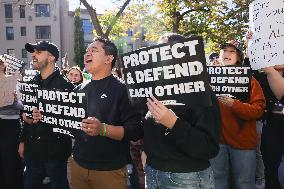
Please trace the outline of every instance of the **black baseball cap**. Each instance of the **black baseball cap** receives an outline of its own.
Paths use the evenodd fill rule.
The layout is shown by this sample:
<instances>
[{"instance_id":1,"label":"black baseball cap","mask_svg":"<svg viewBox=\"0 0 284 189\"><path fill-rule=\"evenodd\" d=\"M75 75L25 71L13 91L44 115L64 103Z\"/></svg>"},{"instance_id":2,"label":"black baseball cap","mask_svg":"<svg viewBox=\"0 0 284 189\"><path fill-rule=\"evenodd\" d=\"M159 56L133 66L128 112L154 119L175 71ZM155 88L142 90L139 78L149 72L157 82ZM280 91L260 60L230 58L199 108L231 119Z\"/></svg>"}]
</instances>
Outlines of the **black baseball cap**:
<instances>
[{"instance_id":1,"label":"black baseball cap","mask_svg":"<svg viewBox=\"0 0 284 189\"><path fill-rule=\"evenodd\" d=\"M35 49L41 51L47 51L52 54L55 58L56 62L58 60L59 56L59 51L56 45L50 42L46 41L40 41L35 44L27 43L25 44L25 48L28 52L33 53Z\"/></svg>"},{"instance_id":2,"label":"black baseball cap","mask_svg":"<svg viewBox=\"0 0 284 189\"><path fill-rule=\"evenodd\" d=\"M217 53L214 53L210 54L209 59L211 63L214 59L218 59L219 58L219 54Z\"/></svg>"}]
</instances>

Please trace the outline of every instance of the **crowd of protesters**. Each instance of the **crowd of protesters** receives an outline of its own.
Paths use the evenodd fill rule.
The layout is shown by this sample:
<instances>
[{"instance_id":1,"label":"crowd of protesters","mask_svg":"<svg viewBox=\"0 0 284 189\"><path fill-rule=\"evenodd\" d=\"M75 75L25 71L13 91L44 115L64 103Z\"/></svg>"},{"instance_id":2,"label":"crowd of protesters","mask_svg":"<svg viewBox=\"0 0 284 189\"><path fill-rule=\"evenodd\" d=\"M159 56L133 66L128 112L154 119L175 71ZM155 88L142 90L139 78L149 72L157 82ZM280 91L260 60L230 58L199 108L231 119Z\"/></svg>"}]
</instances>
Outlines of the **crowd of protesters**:
<instances>
[{"instance_id":1,"label":"crowd of protesters","mask_svg":"<svg viewBox=\"0 0 284 189\"><path fill-rule=\"evenodd\" d=\"M55 44L44 41L34 44L26 43L25 48L32 56L33 68L40 72L28 83L37 84L40 88L70 91L85 92L88 99L87 118L82 120L82 130L75 135L73 142L70 137L52 132L52 127L45 123L41 122L42 114L38 109L34 109L32 117L27 117L24 113L20 113L23 105L19 100L15 92L14 104L0 108L0 188L7 189L40 189L46 176L50 179L51 189L123 189L127 188L128 175L126 166L131 155L138 182L137 188L158 189L179 189L183 188L194 189L200 188L205 189L253 189L257 187L256 181L262 180L265 185L265 189L279 189L284 188L284 171L281 167L284 149L284 105L284 77L283 79L284 66L269 67L260 72L255 72L250 85L250 98L244 101L226 96L217 96L210 89L211 106L207 107L192 108L173 104L165 105L153 96L147 99L147 104L148 111L146 116L132 105L119 69L113 71L118 54L115 44L104 38L98 37L87 47L84 59L85 69L91 77L88 81L80 68L76 66L64 71L55 66L59 56L59 51ZM244 53L236 41L221 44L219 53L214 53L209 57L211 65L218 66L244 65ZM159 44L185 40L186 38L178 34L169 33L162 36L159 40ZM0 78L7 77L5 73L5 61L0 59ZM261 123L262 133L257 131L257 123ZM68 166L70 170L70 178L67 173ZM259 154L260 161L256 161Z\"/></svg>"}]
</instances>

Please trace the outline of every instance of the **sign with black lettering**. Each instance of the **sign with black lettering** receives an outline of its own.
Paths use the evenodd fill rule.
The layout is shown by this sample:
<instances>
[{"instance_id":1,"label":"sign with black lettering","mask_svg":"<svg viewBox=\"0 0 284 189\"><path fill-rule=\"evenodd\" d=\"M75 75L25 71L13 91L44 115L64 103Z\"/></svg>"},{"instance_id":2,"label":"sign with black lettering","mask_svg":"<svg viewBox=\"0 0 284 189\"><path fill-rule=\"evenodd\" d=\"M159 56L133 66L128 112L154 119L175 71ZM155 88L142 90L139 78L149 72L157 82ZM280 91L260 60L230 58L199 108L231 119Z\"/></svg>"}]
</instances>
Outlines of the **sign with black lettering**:
<instances>
[{"instance_id":1,"label":"sign with black lettering","mask_svg":"<svg viewBox=\"0 0 284 189\"><path fill-rule=\"evenodd\" d=\"M194 37L185 40L173 43L168 43L140 49L129 53L123 54L121 57L123 64L123 70L128 92L132 102L137 105L144 108L146 107L146 98L152 96L156 97L165 104L180 105L187 105L191 107L201 106L211 106L211 101L209 89L209 84L206 69L206 62L204 50L203 39L200 37Z\"/></svg>"},{"instance_id":2,"label":"sign with black lettering","mask_svg":"<svg viewBox=\"0 0 284 189\"><path fill-rule=\"evenodd\" d=\"M249 13L250 21L250 29L253 33L253 37L251 42L249 44L249 51L248 51L251 64L253 70L257 70L261 68L277 65L283 64L284 54L284 42L283 44L284 36L284 0L254 0L250 5L250 15Z\"/></svg>"},{"instance_id":3,"label":"sign with black lettering","mask_svg":"<svg viewBox=\"0 0 284 189\"><path fill-rule=\"evenodd\" d=\"M24 67L26 64L25 62L14 57L10 55L4 54L5 55L1 55L1 60L2 58L7 65L6 72L7 75L13 75L17 72L21 72L21 71Z\"/></svg>"},{"instance_id":4,"label":"sign with black lettering","mask_svg":"<svg viewBox=\"0 0 284 189\"><path fill-rule=\"evenodd\" d=\"M24 111L31 119L33 109L36 108L41 111L42 117L41 122L45 123L49 125L53 128L53 132L60 133L73 137L75 133L81 130L82 119L84 119L87 115L87 100L86 93L80 92L74 92L58 90L48 90L40 88L39 89L37 85L21 82L20 88L21 92L21 99L24 105Z\"/></svg>"},{"instance_id":5,"label":"sign with black lettering","mask_svg":"<svg viewBox=\"0 0 284 189\"><path fill-rule=\"evenodd\" d=\"M251 83L252 71L250 67L248 66L208 66L207 69L210 79L210 83L211 87L217 96L222 95L226 95L230 97L240 99L240 100L244 101L250 98L250 87Z\"/></svg>"}]
</instances>

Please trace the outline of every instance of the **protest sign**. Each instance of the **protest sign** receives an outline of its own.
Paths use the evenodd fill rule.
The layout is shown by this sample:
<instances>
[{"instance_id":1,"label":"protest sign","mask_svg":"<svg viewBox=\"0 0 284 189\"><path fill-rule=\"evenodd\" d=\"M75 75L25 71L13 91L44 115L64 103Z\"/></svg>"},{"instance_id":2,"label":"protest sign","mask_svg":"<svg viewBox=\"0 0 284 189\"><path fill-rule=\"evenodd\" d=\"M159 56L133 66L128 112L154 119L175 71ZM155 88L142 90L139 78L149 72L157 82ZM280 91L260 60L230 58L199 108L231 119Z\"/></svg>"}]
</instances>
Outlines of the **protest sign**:
<instances>
[{"instance_id":1,"label":"protest sign","mask_svg":"<svg viewBox=\"0 0 284 189\"><path fill-rule=\"evenodd\" d=\"M85 93L81 92L74 92L58 90L49 90L40 88L36 85L22 82L20 87L22 92L21 96L24 106L24 110L29 116L35 106L41 112L42 116L41 122L47 124L51 126L54 132L61 133L67 135L72 136L81 129L81 125L82 119L86 118L87 108L87 98Z\"/></svg>"},{"instance_id":2,"label":"protest sign","mask_svg":"<svg viewBox=\"0 0 284 189\"><path fill-rule=\"evenodd\" d=\"M15 97L16 93L16 87L18 78L19 80L19 75L15 75L6 77L0 79L0 107L3 107L8 105L12 105L14 102Z\"/></svg>"},{"instance_id":3,"label":"protest sign","mask_svg":"<svg viewBox=\"0 0 284 189\"><path fill-rule=\"evenodd\" d=\"M220 95L225 95L230 97L239 99L243 101L244 101L250 98L250 86L252 74L252 69L248 66L208 66L207 69L209 76L210 84L212 89L218 97Z\"/></svg>"},{"instance_id":4,"label":"protest sign","mask_svg":"<svg viewBox=\"0 0 284 189\"><path fill-rule=\"evenodd\" d=\"M27 82L34 78L34 76L38 74L39 72L39 71L32 69L24 69L22 75L22 80L23 82Z\"/></svg>"},{"instance_id":5,"label":"protest sign","mask_svg":"<svg viewBox=\"0 0 284 189\"><path fill-rule=\"evenodd\" d=\"M284 0L272 0L274 1L266 0L256 0L250 4L250 29L253 33L253 37L252 42L249 43L249 47L248 51L252 69L255 70L266 67L283 64L284 54L284 18Z\"/></svg>"},{"instance_id":6,"label":"protest sign","mask_svg":"<svg viewBox=\"0 0 284 189\"><path fill-rule=\"evenodd\" d=\"M166 104L187 105L193 107L202 105L205 106L210 106L211 102L208 79L206 71L206 62L202 37L195 37L174 43L170 43L144 48L128 53L121 55L124 75L129 95L133 104L145 109L146 97L155 96Z\"/></svg>"},{"instance_id":7,"label":"protest sign","mask_svg":"<svg viewBox=\"0 0 284 189\"><path fill-rule=\"evenodd\" d=\"M14 57L10 55L4 54L5 55L1 55L1 60L2 58L7 65L6 72L7 75L13 75L17 72L21 72L21 71L24 67L26 64L25 62Z\"/></svg>"},{"instance_id":8,"label":"protest sign","mask_svg":"<svg viewBox=\"0 0 284 189\"><path fill-rule=\"evenodd\" d=\"M82 119L83 119L87 116L87 112L86 93L80 92L72 92L68 91L52 90L38 89L37 94L37 98L39 102L38 108L42 113L42 122L53 125L57 125L53 129L54 132L58 132L72 136L75 131L81 130Z\"/></svg>"},{"instance_id":9,"label":"protest sign","mask_svg":"<svg viewBox=\"0 0 284 189\"><path fill-rule=\"evenodd\" d=\"M19 82L20 99L24 105L23 112L27 114L25 115L29 118L32 118L32 113L33 109L38 107L37 93L38 85L29 83L21 82Z\"/></svg>"}]
</instances>

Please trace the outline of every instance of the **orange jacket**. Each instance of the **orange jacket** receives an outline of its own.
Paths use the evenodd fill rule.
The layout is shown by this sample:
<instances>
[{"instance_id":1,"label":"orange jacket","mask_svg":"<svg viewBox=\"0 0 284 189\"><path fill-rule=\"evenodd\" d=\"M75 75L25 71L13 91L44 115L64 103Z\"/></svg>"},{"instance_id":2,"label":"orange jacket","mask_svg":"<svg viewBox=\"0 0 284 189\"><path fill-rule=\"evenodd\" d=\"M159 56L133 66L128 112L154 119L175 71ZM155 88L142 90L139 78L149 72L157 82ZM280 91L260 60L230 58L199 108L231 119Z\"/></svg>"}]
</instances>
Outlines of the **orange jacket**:
<instances>
[{"instance_id":1,"label":"orange jacket","mask_svg":"<svg viewBox=\"0 0 284 189\"><path fill-rule=\"evenodd\" d=\"M256 79L252 77L251 83L251 87L250 98L247 102L242 102L236 99L231 108L219 102L221 113L222 124L221 131L221 143L226 144L238 149L255 149L257 145L259 139L256 130L256 120L261 117L264 112L265 106L265 98L262 89L260 85Z\"/></svg>"}]
</instances>

